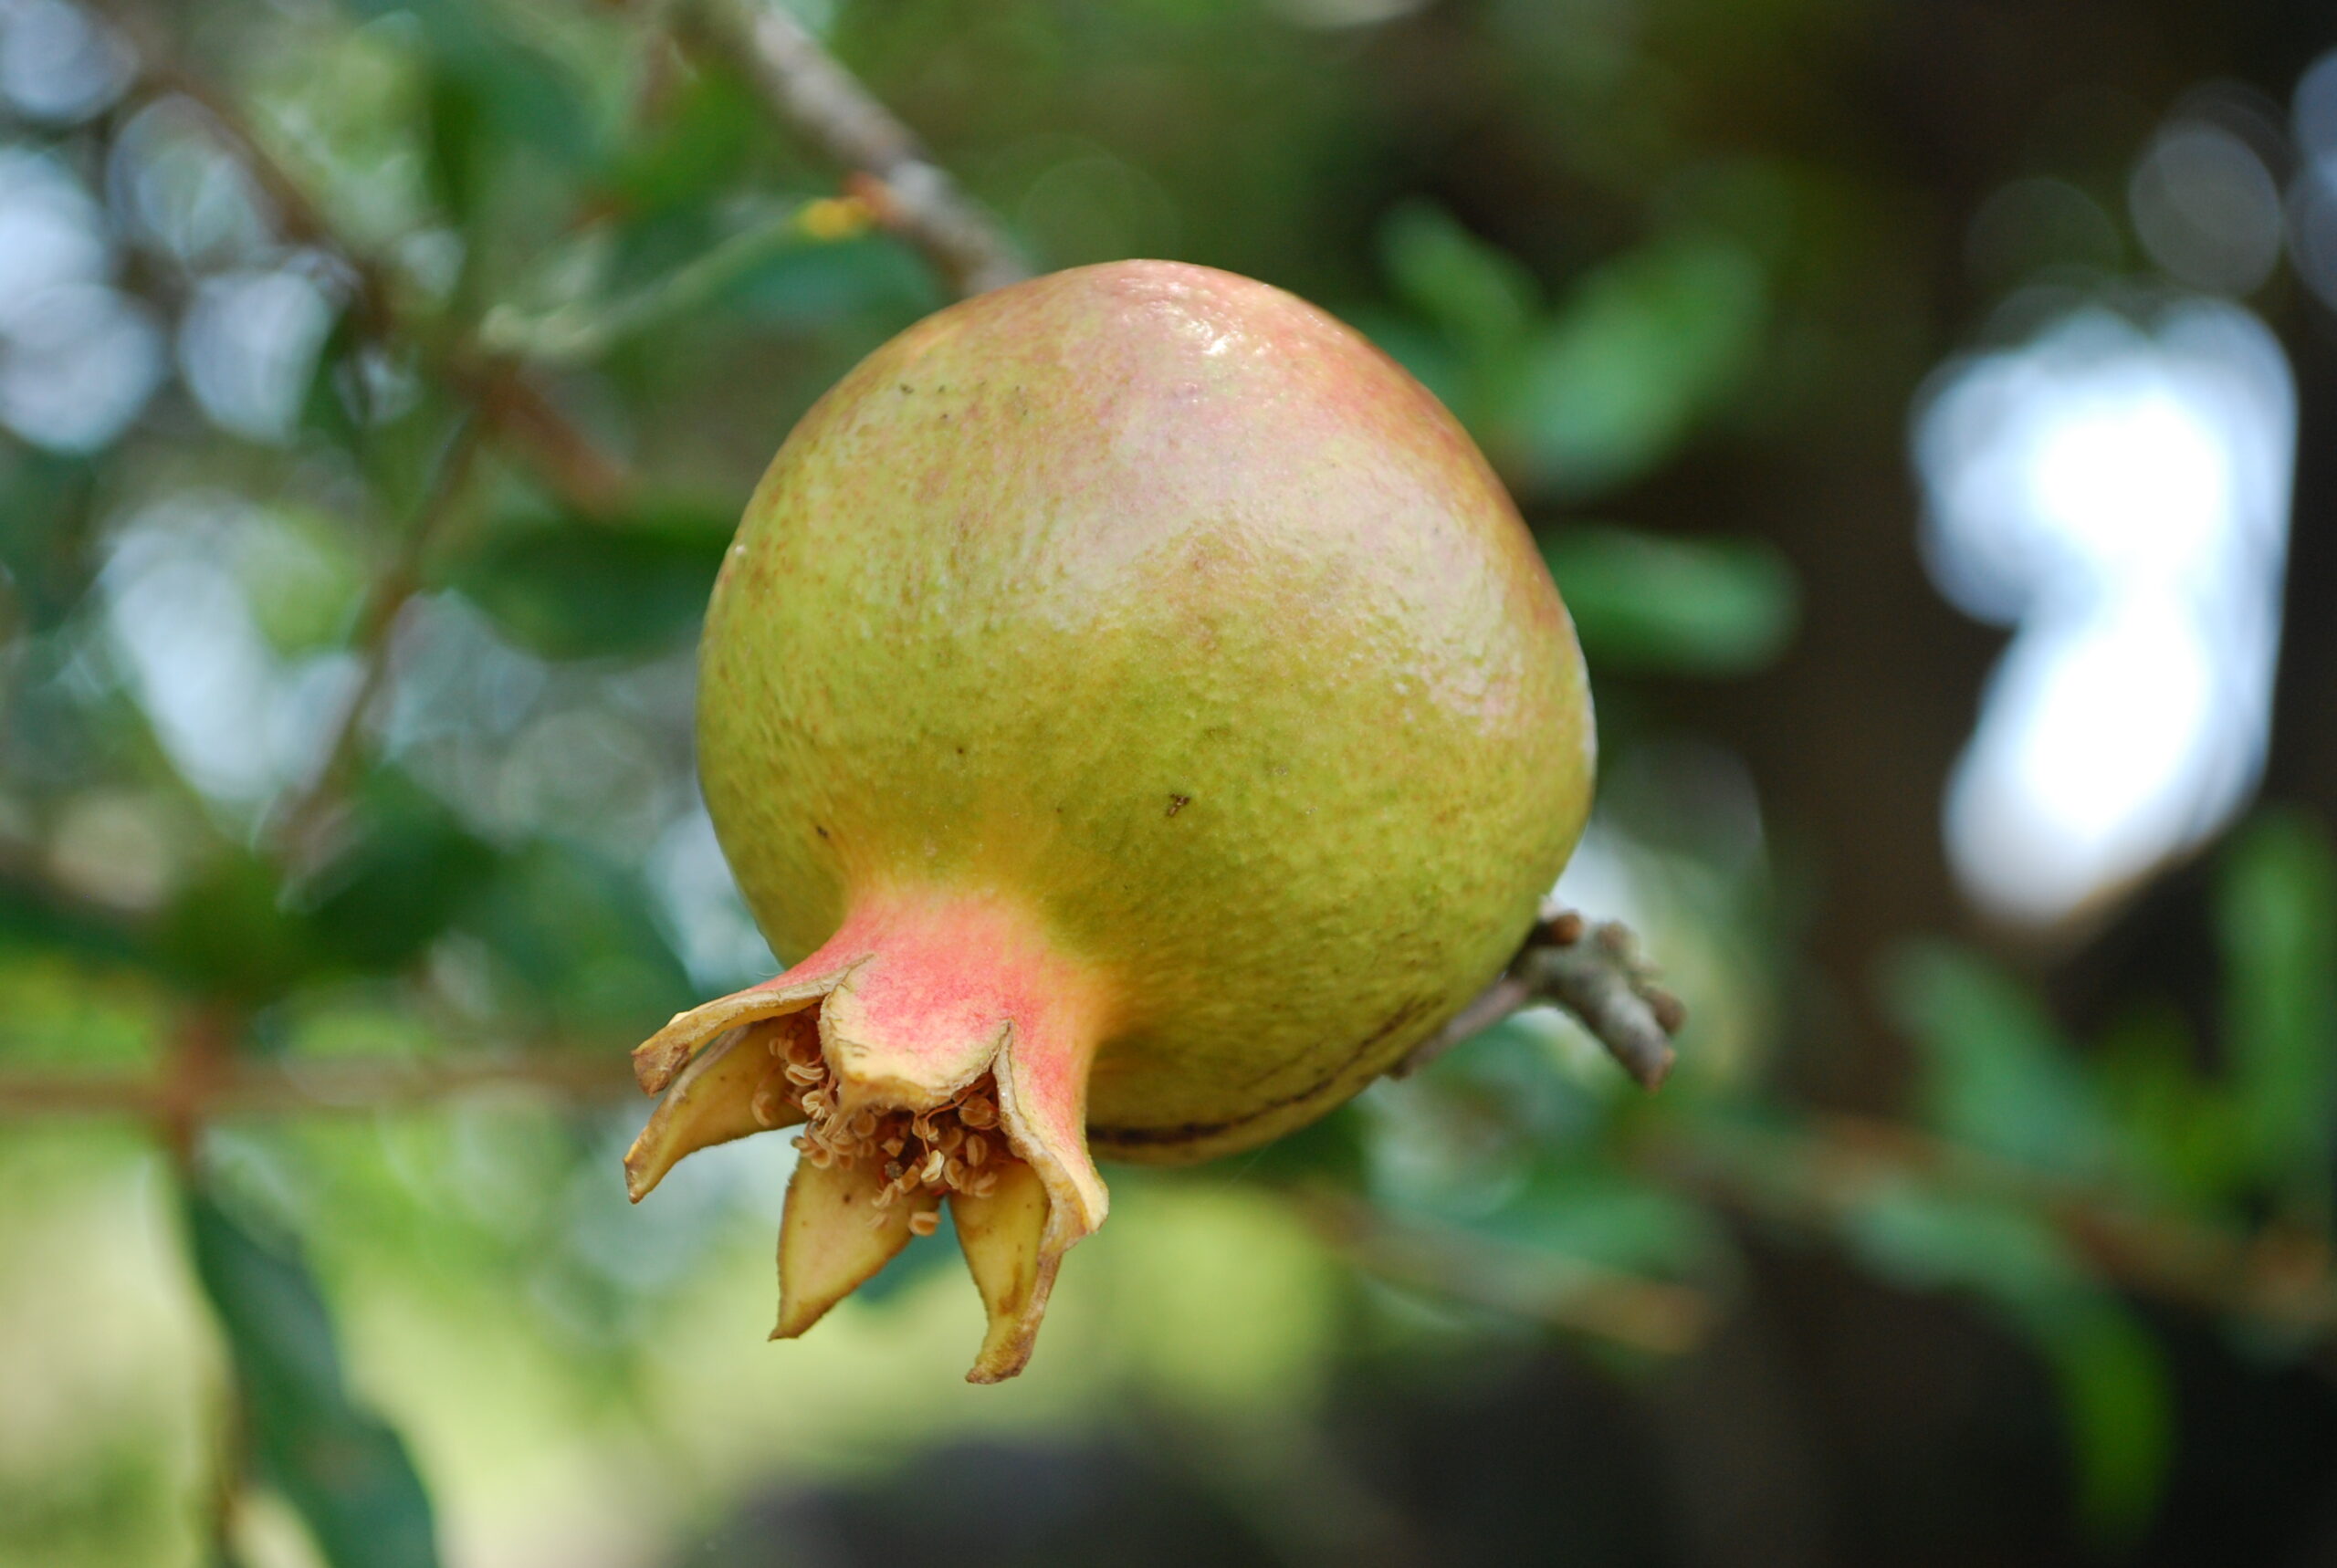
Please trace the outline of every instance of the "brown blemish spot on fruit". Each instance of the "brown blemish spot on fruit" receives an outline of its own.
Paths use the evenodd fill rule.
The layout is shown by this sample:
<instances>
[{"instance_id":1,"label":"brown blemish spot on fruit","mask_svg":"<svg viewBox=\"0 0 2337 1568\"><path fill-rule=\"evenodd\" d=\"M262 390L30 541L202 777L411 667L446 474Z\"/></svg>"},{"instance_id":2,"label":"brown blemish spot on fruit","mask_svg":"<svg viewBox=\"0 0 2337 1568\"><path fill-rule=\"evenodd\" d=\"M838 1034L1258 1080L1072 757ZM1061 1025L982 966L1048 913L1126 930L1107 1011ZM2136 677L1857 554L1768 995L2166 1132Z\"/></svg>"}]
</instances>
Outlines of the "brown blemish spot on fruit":
<instances>
[{"instance_id":1,"label":"brown blemish spot on fruit","mask_svg":"<svg viewBox=\"0 0 2337 1568\"><path fill-rule=\"evenodd\" d=\"M1173 793L1168 796L1169 802L1165 814L1168 818L1174 818L1190 800L1190 797L1183 794Z\"/></svg>"}]
</instances>

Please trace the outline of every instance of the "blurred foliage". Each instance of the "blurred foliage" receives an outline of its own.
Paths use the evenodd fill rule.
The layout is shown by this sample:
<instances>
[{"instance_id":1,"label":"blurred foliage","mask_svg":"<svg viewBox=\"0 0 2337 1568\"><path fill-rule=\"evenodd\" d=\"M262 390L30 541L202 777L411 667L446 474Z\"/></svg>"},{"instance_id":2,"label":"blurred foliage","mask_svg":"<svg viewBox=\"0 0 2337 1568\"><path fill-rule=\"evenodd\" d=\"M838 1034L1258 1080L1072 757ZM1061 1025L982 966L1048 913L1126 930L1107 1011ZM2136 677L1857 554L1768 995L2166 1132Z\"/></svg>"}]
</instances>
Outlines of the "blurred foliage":
<instances>
[{"instance_id":1,"label":"blurred foliage","mask_svg":"<svg viewBox=\"0 0 2337 1568\"><path fill-rule=\"evenodd\" d=\"M257 1474L281 1492L307 1521L327 1562L356 1567L428 1568L437 1561L429 1500L401 1441L378 1417L351 1403L326 1303L298 1258L258 1239L208 1194L197 1188L186 1196L186 1221L194 1269L227 1335L240 1399L229 1430L248 1448Z\"/></svg>"},{"instance_id":2,"label":"blurred foliage","mask_svg":"<svg viewBox=\"0 0 2337 1568\"><path fill-rule=\"evenodd\" d=\"M520 647L549 659L634 655L669 649L694 635L736 519L707 511L645 511L614 523L592 526L556 517L529 525L505 525L495 540L466 560L453 583Z\"/></svg>"},{"instance_id":3,"label":"blurred foliage","mask_svg":"<svg viewBox=\"0 0 2337 1568\"><path fill-rule=\"evenodd\" d=\"M185 1171L109 1123L32 1118L0 1135L12 1211L1 1223L0 1558L28 1563L417 1564L675 1561L772 1486L868 1473L950 1441L1118 1429L1275 1560L1351 1560L1347 1537L1290 1535L1294 1521L1377 1518L1323 1433L1338 1380L1393 1362L1424 1376L1556 1333L1627 1381L1706 1343L1745 1291L1756 1236L1817 1234L1892 1288L1965 1300L2034 1350L2065 1415L2076 1511L2102 1543L2146 1527L2176 1437L2173 1374L2143 1291L2068 1222L2096 1208L2207 1259L2182 1301L2271 1356L2301 1356L2337 1325L2217 1270L2266 1234L2325 1257L2337 1051L2337 873L2323 823L2269 813L2224 852L2213 900L2224 1011L2201 1020L2145 997L2080 1044L2028 977L1946 942L1895 954L1879 994L1921 1057L1909 1127L1861 1142L1791 1087L1798 909L1743 762L1664 718L1662 677L1754 676L1786 653L1801 609L1793 563L1680 505L1665 483L1827 402L1889 347L1873 302L1900 298L1898 209L1860 172L1764 152L1694 95L1741 60L1790 84L1806 34L1871 4L1402 6L1362 0L823 3L799 6L1043 265L1169 253L1269 277L1358 322L1457 411L1514 492L1570 604L1598 681L1607 796L1562 892L1637 925L1695 1011L1676 1083L1645 1102L1568 1019L1535 1010L1246 1162L1180 1176L1114 1172L1115 1222L1074 1258L1030 1375L995 1392L955 1384L979 1322L945 1233L919 1243L797 1354L760 1350L785 1141L758 1139L693 1160L637 1215L622 1201L623 1050L681 1006L772 972L720 862L689 771L691 637L737 511L784 429L847 365L944 298L939 285L668 5L396 0L89 11L0 3L0 1074L164 1071L194 1010L235 1023L241 1065L301 1077L333 1063L544 1069L540 1088L220 1118ZM475 419L485 444L442 507L445 455ZM1551 198L1503 212L1483 166Z\"/></svg>"},{"instance_id":4,"label":"blurred foliage","mask_svg":"<svg viewBox=\"0 0 2337 1568\"><path fill-rule=\"evenodd\" d=\"M1462 416L1511 482L1528 494L1572 501L1598 497L1640 477L1671 455L1742 380L1761 340L1764 286L1759 264L1744 246L1719 235L1665 233L1588 272L1554 306L1546 306L1530 270L1461 229L1446 214L1417 205L1399 208L1388 221L1382 245L1384 266L1398 294L1429 329L1425 333L1389 332L1391 349Z\"/></svg>"},{"instance_id":5,"label":"blurred foliage","mask_svg":"<svg viewBox=\"0 0 2337 1568\"><path fill-rule=\"evenodd\" d=\"M1918 1095L1927 1124L1954 1145L2003 1160L2008 1170L2106 1193L2147 1195L2183 1218L2213 1217L2227 1236L2245 1235L2259 1205L2317 1234L2326 1224L2329 1073L2337 1070L2337 1013L2327 1007L2337 976L2337 860L2315 823L2293 815L2266 815L2239 834L2226 852L2216 904L2229 1011L2223 1071L2202 1072L2199 1045L2163 1012L2121 1023L2094 1051L2074 1050L2028 987L1969 952L1934 945L1899 953L1885 976L1884 994L1924 1058ZM2091 1273L2081 1235L2063 1236L2036 1211L2067 1188L2049 1186L1957 1210L1869 1215L1860 1239L1882 1265L1974 1292L2036 1340L2061 1384L2079 1461L2080 1505L2106 1530L2129 1534L2144 1522L2171 1447L2174 1392L2163 1355L2144 1324Z\"/></svg>"},{"instance_id":6,"label":"blurred foliage","mask_svg":"<svg viewBox=\"0 0 2337 1568\"><path fill-rule=\"evenodd\" d=\"M1790 567L1775 551L1750 541L1666 538L1619 528L1579 526L1546 531L1542 553L1564 594L1587 653L1609 671L1720 676L1757 672L1778 657L1792 636L1797 609L1795 580Z\"/></svg>"},{"instance_id":7,"label":"blurred foliage","mask_svg":"<svg viewBox=\"0 0 2337 1568\"><path fill-rule=\"evenodd\" d=\"M2228 983L2223 1030L2231 1054L2230 1148L2241 1176L2251 1176L2296 1216L2325 1223L2330 1196L2331 1122L2325 1109L2337 1098L2337 1062L2331 1047L2337 1035L2337 862L2321 825L2300 815L2270 817L2233 848L2218 889L2217 925ZM2180 1101L2212 1117L2218 1096L2185 1092Z\"/></svg>"}]
</instances>

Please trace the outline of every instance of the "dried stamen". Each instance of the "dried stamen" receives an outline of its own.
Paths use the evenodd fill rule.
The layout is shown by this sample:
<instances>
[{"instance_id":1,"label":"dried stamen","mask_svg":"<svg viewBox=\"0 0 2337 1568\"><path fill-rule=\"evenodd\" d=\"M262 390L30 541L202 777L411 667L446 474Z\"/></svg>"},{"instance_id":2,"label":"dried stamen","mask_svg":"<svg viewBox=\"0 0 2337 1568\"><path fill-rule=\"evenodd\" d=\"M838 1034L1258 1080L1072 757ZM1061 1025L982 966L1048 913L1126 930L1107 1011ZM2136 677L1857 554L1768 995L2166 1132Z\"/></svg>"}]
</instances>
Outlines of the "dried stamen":
<instances>
[{"instance_id":1,"label":"dried stamen","mask_svg":"<svg viewBox=\"0 0 2337 1568\"><path fill-rule=\"evenodd\" d=\"M766 1126L777 1121L781 1094L803 1110L807 1124L793 1143L805 1159L819 1168L849 1167L865 1159L880 1169L884 1181L872 1200L871 1224L880 1226L896 1205L917 1199L918 1205L909 1222L915 1234L929 1234L938 1222L930 1200L958 1192L988 1197L999 1183L998 1163L1014 1158L993 1130L1000 1124L993 1082L985 1076L949 1102L916 1111L844 1105L844 1093L820 1048L815 1028L792 1030L772 1044L782 1063L760 1090L753 1109Z\"/></svg>"}]
</instances>

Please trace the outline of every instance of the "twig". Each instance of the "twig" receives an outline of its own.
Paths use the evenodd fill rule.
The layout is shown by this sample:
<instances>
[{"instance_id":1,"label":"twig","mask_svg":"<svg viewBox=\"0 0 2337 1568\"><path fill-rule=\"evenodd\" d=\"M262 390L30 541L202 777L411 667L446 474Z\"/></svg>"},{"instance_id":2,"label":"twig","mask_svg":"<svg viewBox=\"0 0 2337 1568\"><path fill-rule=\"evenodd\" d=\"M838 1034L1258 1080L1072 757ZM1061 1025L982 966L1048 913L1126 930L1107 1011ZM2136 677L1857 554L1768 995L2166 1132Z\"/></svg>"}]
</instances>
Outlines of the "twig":
<instances>
[{"instance_id":1,"label":"twig","mask_svg":"<svg viewBox=\"0 0 2337 1568\"><path fill-rule=\"evenodd\" d=\"M515 1089L579 1104L622 1103L638 1095L623 1052L537 1049L499 1059L327 1059L298 1061L205 1057L197 1071L180 1062L160 1073L99 1071L0 1071L0 1120L64 1116L124 1116L190 1128L203 1122L240 1116L371 1113L394 1107L424 1105L495 1089Z\"/></svg>"},{"instance_id":2,"label":"twig","mask_svg":"<svg viewBox=\"0 0 2337 1568\"><path fill-rule=\"evenodd\" d=\"M568 507L588 521L606 520L620 507L632 486L632 476L624 463L613 456L506 359L466 348L436 366L445 381L474 404L498 447L515 453Z\"/></svg>"},{"instance_id":3,"label":"twig","mask_svg":"<svg viewBox=\"0 0 2337 1568\"><path fill-rule=\"evenodd\" d=\"M488 353L466 335L428 331L409 319L399 298L398 280L378 259L342 235L295 172L273 152L231 97L169 58L169 50L129 5L109 5L105 13L139 60L139 86L148 97L180 97L202 109L233 156L267 195L285 237L330 255L351 280L351 313L362 336L377 343L401 340L420 351L442 381L477 408L498 444L515 452L564 503L590 517L605 515L630 483L625 468L548 400L510 360Z\"/></svg>"},{"instance_id":4,"label":"twig","mask_svg":"<svg viewBox=\"0 0 2337 1568\"><path fill-rule=\"evenodd\" d=\"M193 1171L206 1104L234 1066L235 1025L216 1009L205 1007L191 1011L172 1033L162 1077L152 1084L151 1114L175 1168L183 1175Z\"/></svg>"},{"instance_id":5,"label":"twig","mask_svg":"<svg viewBox=\"0 0 2337 1568\"><path fill-rule=\"evenodd\" d=\"M865 233L875 217L865 203L830 196L791 204L712 245L649 284L613 299L571 303L534 314L502 304L488 310L480 321L479 337L490 348L546 365L571 365L595 360L615 345L664 322L698 308L771 258L805 246Z\"/></svg>"},{"instance_id":6,"label":"twig","mask_svg":"<svg viewBox=\"0 0 2337 1568\"><path fill-rule=\"evenodd\" d=\"M1999 1197L2045 1218L2103 1279L2153 1298L2322 1342L2337 1334L2337 1272L2324 1239L2280 1227L2252 1233L2135 1199L2129 1194L2039 1173L1892 1123L1838 1115L1784 1129L1714 1122L1654 1124L1630 1142L1633 1163L1720 1205L1760 1218L1836 1230L1881 1189L1913 1181ZM628 1103L637 1092L622 1051L539 1046L501 1058L249 1060L218 1052L221 1021L200 1014L184 1028L162 1072L74 1070L0 1071L0 1120L82 1115L128 1117L175 1128L228 1117L362 1113L434 1103L504 1088L582 1105ZM1357 1266L1408 1287L1667 1354L1693 1347L1717 1309L1703 1291L1434 1228L1393 1222L1356 1200L1312 1193L1301 1201L1306 1218Z\"/></svg>"},{"instance_id":7,"label":"twig","mask_svg":"<svg viewBox=\"0 0 2337 1568\"><path fill-rule=\"evenodd\" d=\"M394 623L421 586L423 563L430 544L454 510L467 479L478 444L481 419L466 413L451 435L414 518L404 531L395 554L372 583L353 633L352 647L362 662L359 682L342 712L320 765L303 791L282 810L271 837L281 857L296 872L312 862L319 839L357 761L363 737L363 720L388 679Z\"/></svg>"},{"instance_id":8,"label":"twig","mask_svg":"<svg viewBox=\"0 0 2337 1568\"><path fill-rule=\"evenodd\" d=\"M1028 267L999 227L927 153L913 132L831 56L808 29L772 0L709 0L707 7L724 38L735 40L757 86L780 117L853 174L846 190L867 203L881 225L916 246L960 297L981 293L1029 277Z\"/></svg>"},{"instance_id":9,"label":"twig","mask_svg":"<svg viewBox=\"0 0 2337 1568\"><path fill-rule=\"evenodd\" d=\"M329 252L342 265L352 290L351 308L362 332L376 340L389 336L398 323L392 279L376 262L340 236L300 181L265 146L231 98L167 57L165 51L133 17L116 6L110 17L130 41L141 64L140 78L149 95L179 97L200 108L236 160L261 189L284 236L296 244Z\"/></svg>"},{"instance_id":10,"label":"twig","mask_svg":"<svg viewBox=\"0 0 2337 1568\"><path fill-rule=\"evenodd\" d=\"M2114 1188L2037 1170L1892 1123L1837 1113L1783 1129L1703 1119L1691 1125L1650 1129L1634 1140L1634 1156L1657 1175L1685 1185L1701 1197L1757 1218L1838 1231L1880 1193L1911 1182L2001 1200L2044 1218L2094 1271L2122 1288L2171 1303L2321 1341L2337 1334L2337 1276L2326 1238L2276 1225L2251 1233Z\"/></svg>"},{"instance_id":11,"label":"twig","mask_svg":"<svg viewBox=\"0 0 2337 1568\"><path fill-rule=\"evenodd\" d=\"M1651 1091L1661 1086L1676 1061L1672 1041L1685 1024L1685 1006L1657 985L1628 927L1611 921L1589 927L1577 912L1556 911L1546 915L1501 977L1431 1037L1414 1049L1390 1072L1396 1078L1410 1076L1462 1043L1528 1007L1554 1003L1573 1013L1641 1087Z\"/></svg>"}]
</instances>

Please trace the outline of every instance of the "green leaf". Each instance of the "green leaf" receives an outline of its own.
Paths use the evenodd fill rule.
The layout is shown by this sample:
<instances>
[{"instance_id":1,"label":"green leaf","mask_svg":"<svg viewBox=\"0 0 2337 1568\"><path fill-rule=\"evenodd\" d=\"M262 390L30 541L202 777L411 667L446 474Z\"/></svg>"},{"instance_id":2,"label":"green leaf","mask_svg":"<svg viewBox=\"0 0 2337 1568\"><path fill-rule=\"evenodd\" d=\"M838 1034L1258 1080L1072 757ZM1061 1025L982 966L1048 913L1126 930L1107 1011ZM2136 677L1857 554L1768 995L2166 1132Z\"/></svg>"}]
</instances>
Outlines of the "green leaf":
<instances>
[{"instance_id":1,"label":"green leaf","mask_svg":"<svg viewBox=\"0 0 2337 1568\"><path fill-rule=\"evenodd\" d=\"M206 1191L195 1187L185 1194L184 1214L194 1270L223 1329L234 1371L252 1468L261 1480L279 1492L305 1520L325 1561L335 1568L432 1568L439 1561L428 1493L396 1432L353 1399L346 1386L332 1322L322 1295L294 1249L281 1240L263 1240Z\"/></svg>"},{"instance_id":2,"label":"green leaf","mask_svg":"<svg viewBox=\"0 0 2337 1568\"><path fill-rule=\"evenodd\" d=\"M2224 1023L2244 1139L2259 1178L2280 1188L2290 1203L2308 1215L2327 1212L2332 1108L2337 1108L2337 867L2326 832L2300 813L2267 812L2238 835L2225 856L2216 892L2216 917L2226 979Z\"/></svg>"},{"instance_id":3,"label":"green leaf","mask_svg":"<svg viewBox=\"0 0 2337 1568\"><path fill-rule=\"evenodd\" d=\"M1252 1152L1231 1173L1236 1179L1269 1186L1326 1186L1350 1190L1361 1186L1366 1170L1368 1131L1361 1113L1352 1102Z\"/></svg>"},{"instance_id":4,"label":"green leaf","mask_svg":"<svg viewBox=\"0 0 2337 1568\"><path fill-rule=\"evenodd\" d=\"M18 631L46 632L59 624L90 586L101 558L89 527L89 507L96 492L97 467L88 459L62 457L12 442L0 449L0 515L8 520L0 529L0 648Z\"/></svg>"},{"instance_id":5,"label":"green leaf","mask_svg":"<svg viewBox=\"0 0 2337 1568\"><path fill-rule=\"evenodd\" d=\"M464 927L481 938L535 995L536 1015L547 1029L591 1040L645 1035L697 998L686 972L651 916L651 897L636 874L571 843L545 838L515 854L463 918Z\"/></svg>"},{"instance_id":6,"label":"green leaf","mask_svg":"<svg viewBox=\"0 0 2337 1568\"><path fill-rule=\"evenodd\" d=\"M1531 273L1512 257L1472 235L1442 209L1425 203L1410 203L1396 209L1384 224L1380 236L1381 257L1399 294L1464 350L1481 359L1512 352L1538 305L1538 291Z\"/></svg>"},{"instance_id":7,"label":"green leaf","mask_svg":"<svg viewBox=\"0 0 2337 1568\"><path fill-rule=\"evenodd\" d=\"M110 960L134 964L149 961L154 956L141 936L126 926L75 906L55 890L36 880L0 876L0 956L52 955L84 960Z\"/></svg>"},{"instance_id":8,"label":"green leaf","mask_svg":"<svg viewBox=\"0 0 2337 1568\"><path fill-rule=\"evenodd\" d=\"M1718 237L1673 236L1657 240L1601 267L1584 280L1532 342L1515 405L1502 417L1496 448L1505 465L1526 486L1553 496L1578 499L1614 489L1644 475L1668 457L1738 381L1758 344L1766 314L1764 276L1750 252Z\"/></svg>"},{"instance_id":9,"label":"green leaf","mask_svg":"<svg viewBox=\"0 0 2337 1568\"><path fill-rule=\"evenodd\" d=\"M1798 617L1797 583L1791 567L1773 548L1753 540L1675 538L1608 527L1578 527L1547 534L1541 549L1572 614L1584 648L1595 667L1710 676L1746 674L1772 664L1791 640Z\"/></svg>"},{"instance_id":10,"label":"green leaf","mask_svg":"<svg viewBox=\"0 0 2337 1568\"><path fill-rule=\"evenodd\" d=\"M938 289L935 275L911 248L887 235L875 235L783 251L771 256L733 287L725 303L758 329L816 334L843 333L856 340L854 352L865 352L915 319L949 302ZM837 376L849 367L849 361L835 366Z\"/></svg>"},{"instance_id":11,"label":"green leaf","mask_svg":"<svg viewBox=\"0 0 2337 1568\"><path fill-rule=\"evenodd\" d=\"M347 634L363 593L362 565L349 538L323 515L291 505L256 509L236 537L236 565L257 628L278 653L292 656L339 644Z\"/></svg>"},{"instance_id":12,"label":"green leaf","mask_svg":"<svg viewBox=\"0 0 2337 1568\"><path fill-rule=\"evenodd\" d=\"M675 98L657 122L620 148L609 177L613 193L639 212L696 207L715 202L734 187L763 132L765 112L745 78L707 60L708 67L674 89Z\"/></svg>"},{"instance_id":13,"label":"green leaf","mask_svg":"<svg viewBox=\"0 0 2337 1568\"><path fill-rule=\"evenodd\" d=\"M2039 1312L2085 1287L2085 1276L2060 1239L2039 1216L2001 1201L1934 1190L1904 1179L1891 1179L1861 1189L1843 1221L1848 1240L1868 1266L1882 1277L1913 1290L1957 1290L2023 1312Z\"/></svg>"},{"instance_id":14,"label":"green leaf","mask_svg":"<svg viewBox=\"0 0 2337 1568\"><path fill-rule=\"evenodd\" d=\"M443 110L469 124L456 139L464 155L485 152L487 141L527 148L554 166L572 170L596 155L602 138L592 99L610 89L572 55L547 47L543 36L521 37L526 27L513 26L519 8L465 0L356 0L359 14L380 17L400 13L414 20L432 60L434 117ZM438 172L442 190L451 171ZM433 130L451 130L443 122Z\"/></svg>"},{"instance_id":15,"label":"green leaf","mask_svg":"<svg viewBox=\"0 0 2337 1568\"><path fill-rule=\"evenodd\" d=\"M499 863L494 848L466 831L449 810L399 770L379 767L367 774L351 800L357 842L329 866L307 893L309 923L321 949L340 962L362 970L387 971L400 967L426 947L468 900L487 886Z\"/></svg>"},{"instance_id":16,"label":"green leaf","mask_svg":"<svg viewBox=\"0 0 2337 1568\"><path fill-rule=\"evenodd\" d=\"M554 521L512 532L473 555L454 583L519 644L550 658L634 654L676 644L693 632L700 622L736 518L704 509L676 507L601 524Z\"/></svg>"},{"instance_id":17,"label":"green leaf","mask_svg":"<svg viewBox=\"0 0 2337 1568\"><path fill-rule=\"evenodd\" d=\"M257 1001L271 998L290 985L315 956L305 923L284 907L275 869L249 850L223 850L171 900L156 927L156 946L165 971L199 992Z\"/></svg>"},{"instance_id":18,"label":"green leaf","mask_svg":"<svg viewBox=\"0 0 2337 1568\"><path fill-rule=\"evenodd\" d=\"M1975 1297L2037 1349L2053 1375L2066 1421L2080 1522L2099 1539L2130 1540L2156 1505L2172 1450L2174 1398L2161 1347L2124 1305L2085 1273L2060 1237L2036 1213L1996 1200L1934 1191L1905 1181L1891 1181L1864 1193L1844 1219L1850 1244L1877 1273L1913 1288L1954 1290Z\"/></svg>"},{"instance_id":19,"label":"green leaf","mask_svg":"<svg viewBox=\"0 0 2337 1568\"><path fill-rule=\"evenodd\" d=\"M2157 1506L2175 1445L2174 1389L2162 1346L2129 1310L2106 1295L2073 1301L2031 1317L2028 1331L2052 1371L2067 1429L2080 1523L2094 1539L2112 1544L2131 1543L2141 1532Z\"/></svg>"},{"instance_id":20,"label":"green leaf","mask_svg":"<svg viewBox=\"0 0 2337 1568\"><path fill-rule=\"evenodd\" d=\"M429 152L424 166L431 194L451 217L466 221L477 211L490 184L494 150L487 93L460 76L441 69L431 72L427 83L425 122Z\"/></svg>"},{"instance_id":21,"label":"green leaf","mask_svg":"<svg viewBox=\"0 0 2337 1568\"><path fill-rule=\"evenodd\" d=\"M1926 942L1908 945L1892 956L1883 977L1884 1000L1894 1019L1921 1049L1923 1071L1921 1091L1926 1119L1937 1130L1964 1143L2044 1170L2098 1175L2108 1163L2114 1144L2104 1111L2084 1071L2034 995L1995 965L1949 944Z\"/></svg>"},{"instance_id":22,"label":"green leaf","mask_svg":"<svg viewBox=\"0 0 2337 1568\"><path fill-rule=\"evenodd\" d=\"M1515 1198L1487 1217L1460 1220L1466 1228L1511 1242L1625 1272L1662 1277L1688 1276L1726 1252L1719 1231L1708 1211L1686 1198L1606 1165L1573 1164L1539 1173Z\"/></svg>"},{"instance_id":23,"label":"green leaf","mask_svg":"<svg viewBox=\"0 0 2337 1568\"><path fill-rule=\"evenodd\" d=\"M2137 1155L2137 1176L2159 1196L2196 1201L2232 1197L2254 1171L2254 1152L2248 1148L2237 1102L2223 1083L2207 1077L2197 1067L2196 1045L2181 1014L2164 1004L2135 1009L2114 1020L2097 1043L2094 1079L2124 1145Z\"/></svg>"}]
</instances>

